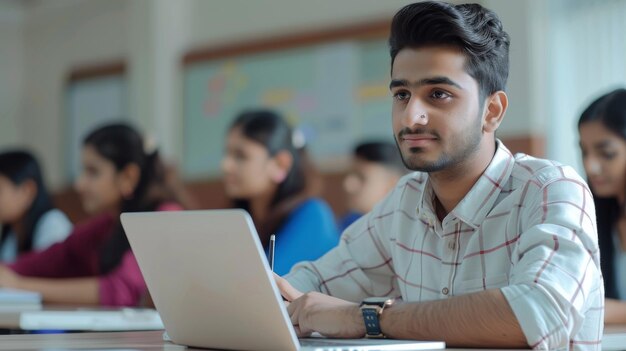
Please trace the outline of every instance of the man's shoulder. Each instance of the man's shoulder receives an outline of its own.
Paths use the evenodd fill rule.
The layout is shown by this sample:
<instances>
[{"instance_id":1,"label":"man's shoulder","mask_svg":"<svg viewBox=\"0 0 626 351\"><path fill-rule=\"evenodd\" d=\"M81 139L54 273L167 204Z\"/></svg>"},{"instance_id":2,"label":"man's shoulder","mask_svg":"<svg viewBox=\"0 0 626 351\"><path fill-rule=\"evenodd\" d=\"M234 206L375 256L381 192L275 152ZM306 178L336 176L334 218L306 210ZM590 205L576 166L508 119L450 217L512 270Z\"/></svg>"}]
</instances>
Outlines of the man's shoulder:
<instances>
[{"instance_id":1,"label":"man's shoulder","mask_svg":"<svg viewBox=\"0 0 626 351\"><path fill-rule=\"evenodd\" d=\"M511 175L512 178L523 184L530 182L534 182L537 186L542 187L556 181L567 179L572 181L585 183L581 177L572 167L553 160L538 158L522 153L518 153L514 155L515 163Z\"/></svg>"}]
</instances>

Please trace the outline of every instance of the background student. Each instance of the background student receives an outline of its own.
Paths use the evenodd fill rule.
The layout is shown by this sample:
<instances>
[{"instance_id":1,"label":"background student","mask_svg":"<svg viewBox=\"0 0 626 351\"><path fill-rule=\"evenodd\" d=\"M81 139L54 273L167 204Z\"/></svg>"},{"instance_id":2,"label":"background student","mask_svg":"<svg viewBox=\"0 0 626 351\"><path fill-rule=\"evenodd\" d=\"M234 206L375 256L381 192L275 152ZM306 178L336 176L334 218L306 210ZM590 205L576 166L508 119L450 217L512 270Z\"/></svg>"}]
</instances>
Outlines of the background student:
<instances>
[{"instance_id":1,"label":"background student","mask_svg":"<svg viewBox=\"0 0 626 351\"><path fill-rule=\"evenodd\" d=\"M306 260L315 260L337 244L338 236L332 211L324 201L313 196L313 168L307 156L302 138L298 138L283 118L273 111L265 110L252 110L239 115L230 126L226 142L226 152L222 162L225 189L228 197L232 200L235 206L247 210L253 218L262 244L267 250L270 234L276 234L275 271L279 274L286 274L295 263Z\"/></svg>"},{"instance_id":2,"label":"background student","mask_svg":"<svg viewBox=\"0 0 626 351\"><path fill-rule=\"evenodd\" d=\"M56 244L44 251L22 257L10 266L0 266L0 286L11 287L41 292L46 303L82 304L96 304L114 306L132 306L138 304L147 291L145 283L119 220L120 213L125 212L180 209L164 182L163 167L156 151L144 151L144 143L140 134L130 126L122 124L114 124L97 129L85 138L82 151L82 172L75 186L81 197L84 209L93 216L90 220L77 226L72 233L64 242Z\"/></svg>"},{"instance_id":3,"label":"background student","mask_svg":"<svg viewBox=\"0 0 626 351\"><path fill-rule=\"evenodd\" d=\"M626 89L618 89L598 98L586 108L579 119L578 126L584 166L595 203L601 264L605 287L605 323L626 323L626 263L626 97Z\"/></svg>"},{"instance_id":4,"label":"background student","mask_svg":"<svg viewBox=\"0 0 626 351\"><path fill-rule=\"evenodd\" d=\"M353 158L350 170L344 180L343 184L349 209L349 213L340 219L338 224L340 233L364 214L370 212L379 201L394 187L401 176L407 173L396 145L390 142L379 141L361 142L356 146L353 153Z\"/></svg>"},{"instance_id":5,"label":"background student","mask_svg":"<svg viewBox=\"0 0 626 351\"><path fill-rule=\"evenodd\" d=\"M63 241L71 231L72 225L64 213L55 207L45 185L41 169L37 160L31 153L25 150L11 150L0 153L0 222L1 226L0 243L0 262L9 263L14 261L18 256L33 251L41 251L56 242Z\"/></svg>"}]
</instances>

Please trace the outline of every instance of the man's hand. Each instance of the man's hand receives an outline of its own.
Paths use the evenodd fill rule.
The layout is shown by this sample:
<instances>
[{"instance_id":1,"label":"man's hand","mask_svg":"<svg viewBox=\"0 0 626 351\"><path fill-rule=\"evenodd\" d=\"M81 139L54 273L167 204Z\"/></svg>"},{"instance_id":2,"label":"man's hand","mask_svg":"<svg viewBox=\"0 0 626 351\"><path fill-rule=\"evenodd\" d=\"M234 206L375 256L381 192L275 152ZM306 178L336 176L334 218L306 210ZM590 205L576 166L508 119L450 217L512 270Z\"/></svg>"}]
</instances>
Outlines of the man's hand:
<instances>
[{"instance_id":1,"label":"man's hand","mask_svg":"<svg viewBox=\"0 0 626 351\"><path fill-rule=\"evenodd\" d=\"M360 309L358 304L336 298L316 292L303 294L292 286L284 279L275 275L277 284L281 293L289 302L287 308L291 321L294 326L298 336L310 336L314 331L328 337L343 338L362 338L365 334L365 329Z\"/></svg>"},{"instance_id":2,"label":"man's hand","mask_svg":"<svg viewBox=\"0 0 626 351\"><path fill-rule=\"evenodd\" d=\"M303 293L296 289L285 279L281 277L274 272L273 275L279 290L282 296L289 302L297 299L303 295Z\"/></svg>"}]
</instances>

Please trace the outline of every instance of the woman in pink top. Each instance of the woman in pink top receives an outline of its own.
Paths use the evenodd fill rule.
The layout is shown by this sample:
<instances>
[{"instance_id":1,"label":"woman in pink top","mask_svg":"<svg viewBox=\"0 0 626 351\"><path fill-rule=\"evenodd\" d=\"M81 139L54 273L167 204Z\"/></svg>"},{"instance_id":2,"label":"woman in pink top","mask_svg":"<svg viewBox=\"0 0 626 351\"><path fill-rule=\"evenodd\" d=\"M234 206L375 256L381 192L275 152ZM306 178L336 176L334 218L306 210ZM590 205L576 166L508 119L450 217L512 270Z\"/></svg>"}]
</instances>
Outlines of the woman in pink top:
<instances>
[{"instance_id":1,"label":"woman in pink top","mask_svg":"<svg viewBox=\"0 0 626 351\"><path fill-rule=\"evenodd\" d=\"M85 138L82 153L82 172L76 183L76 190L80 193L84 209L95 217L77 226L66 240L50 247L44 251L25 255L9 266L0 266L0 286L41 292L45 303L80 304L97 304L109 306L135 306L148 291L119 220L120 213L125 212L181 209L174 201L175 195L166 185L164 169L156 151L144 152L144 142L139 133L128 125L114 124L97 129Z\"/></svg>"}]
</instances>

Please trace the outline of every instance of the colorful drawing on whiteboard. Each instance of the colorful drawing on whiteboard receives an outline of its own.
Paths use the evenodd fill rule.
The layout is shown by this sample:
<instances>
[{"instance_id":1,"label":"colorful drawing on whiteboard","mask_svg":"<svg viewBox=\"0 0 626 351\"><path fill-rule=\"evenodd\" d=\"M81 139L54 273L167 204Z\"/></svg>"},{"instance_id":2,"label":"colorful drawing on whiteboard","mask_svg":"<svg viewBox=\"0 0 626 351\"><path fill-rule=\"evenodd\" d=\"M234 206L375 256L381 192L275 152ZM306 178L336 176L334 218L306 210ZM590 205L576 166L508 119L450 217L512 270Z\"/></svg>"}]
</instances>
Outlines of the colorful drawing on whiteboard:
<instances>
[{"instance_id":1,"label":"colorful drawing on whiteboard","mask_svg":"<svg viewBox=\"0 0 626 351\"><path fill-rule=\"evenodd\" d=\"M222 115L224 105L232 104L236 100L239 93L247 87L248 81L247 77L239 70L234 62L230 61L225 63L218 69L217 73L208 80L207 85L207 94L204 106L204 110L205 118L209 119L213 118L217 118Z\"/></svg>"}]
</instances>

